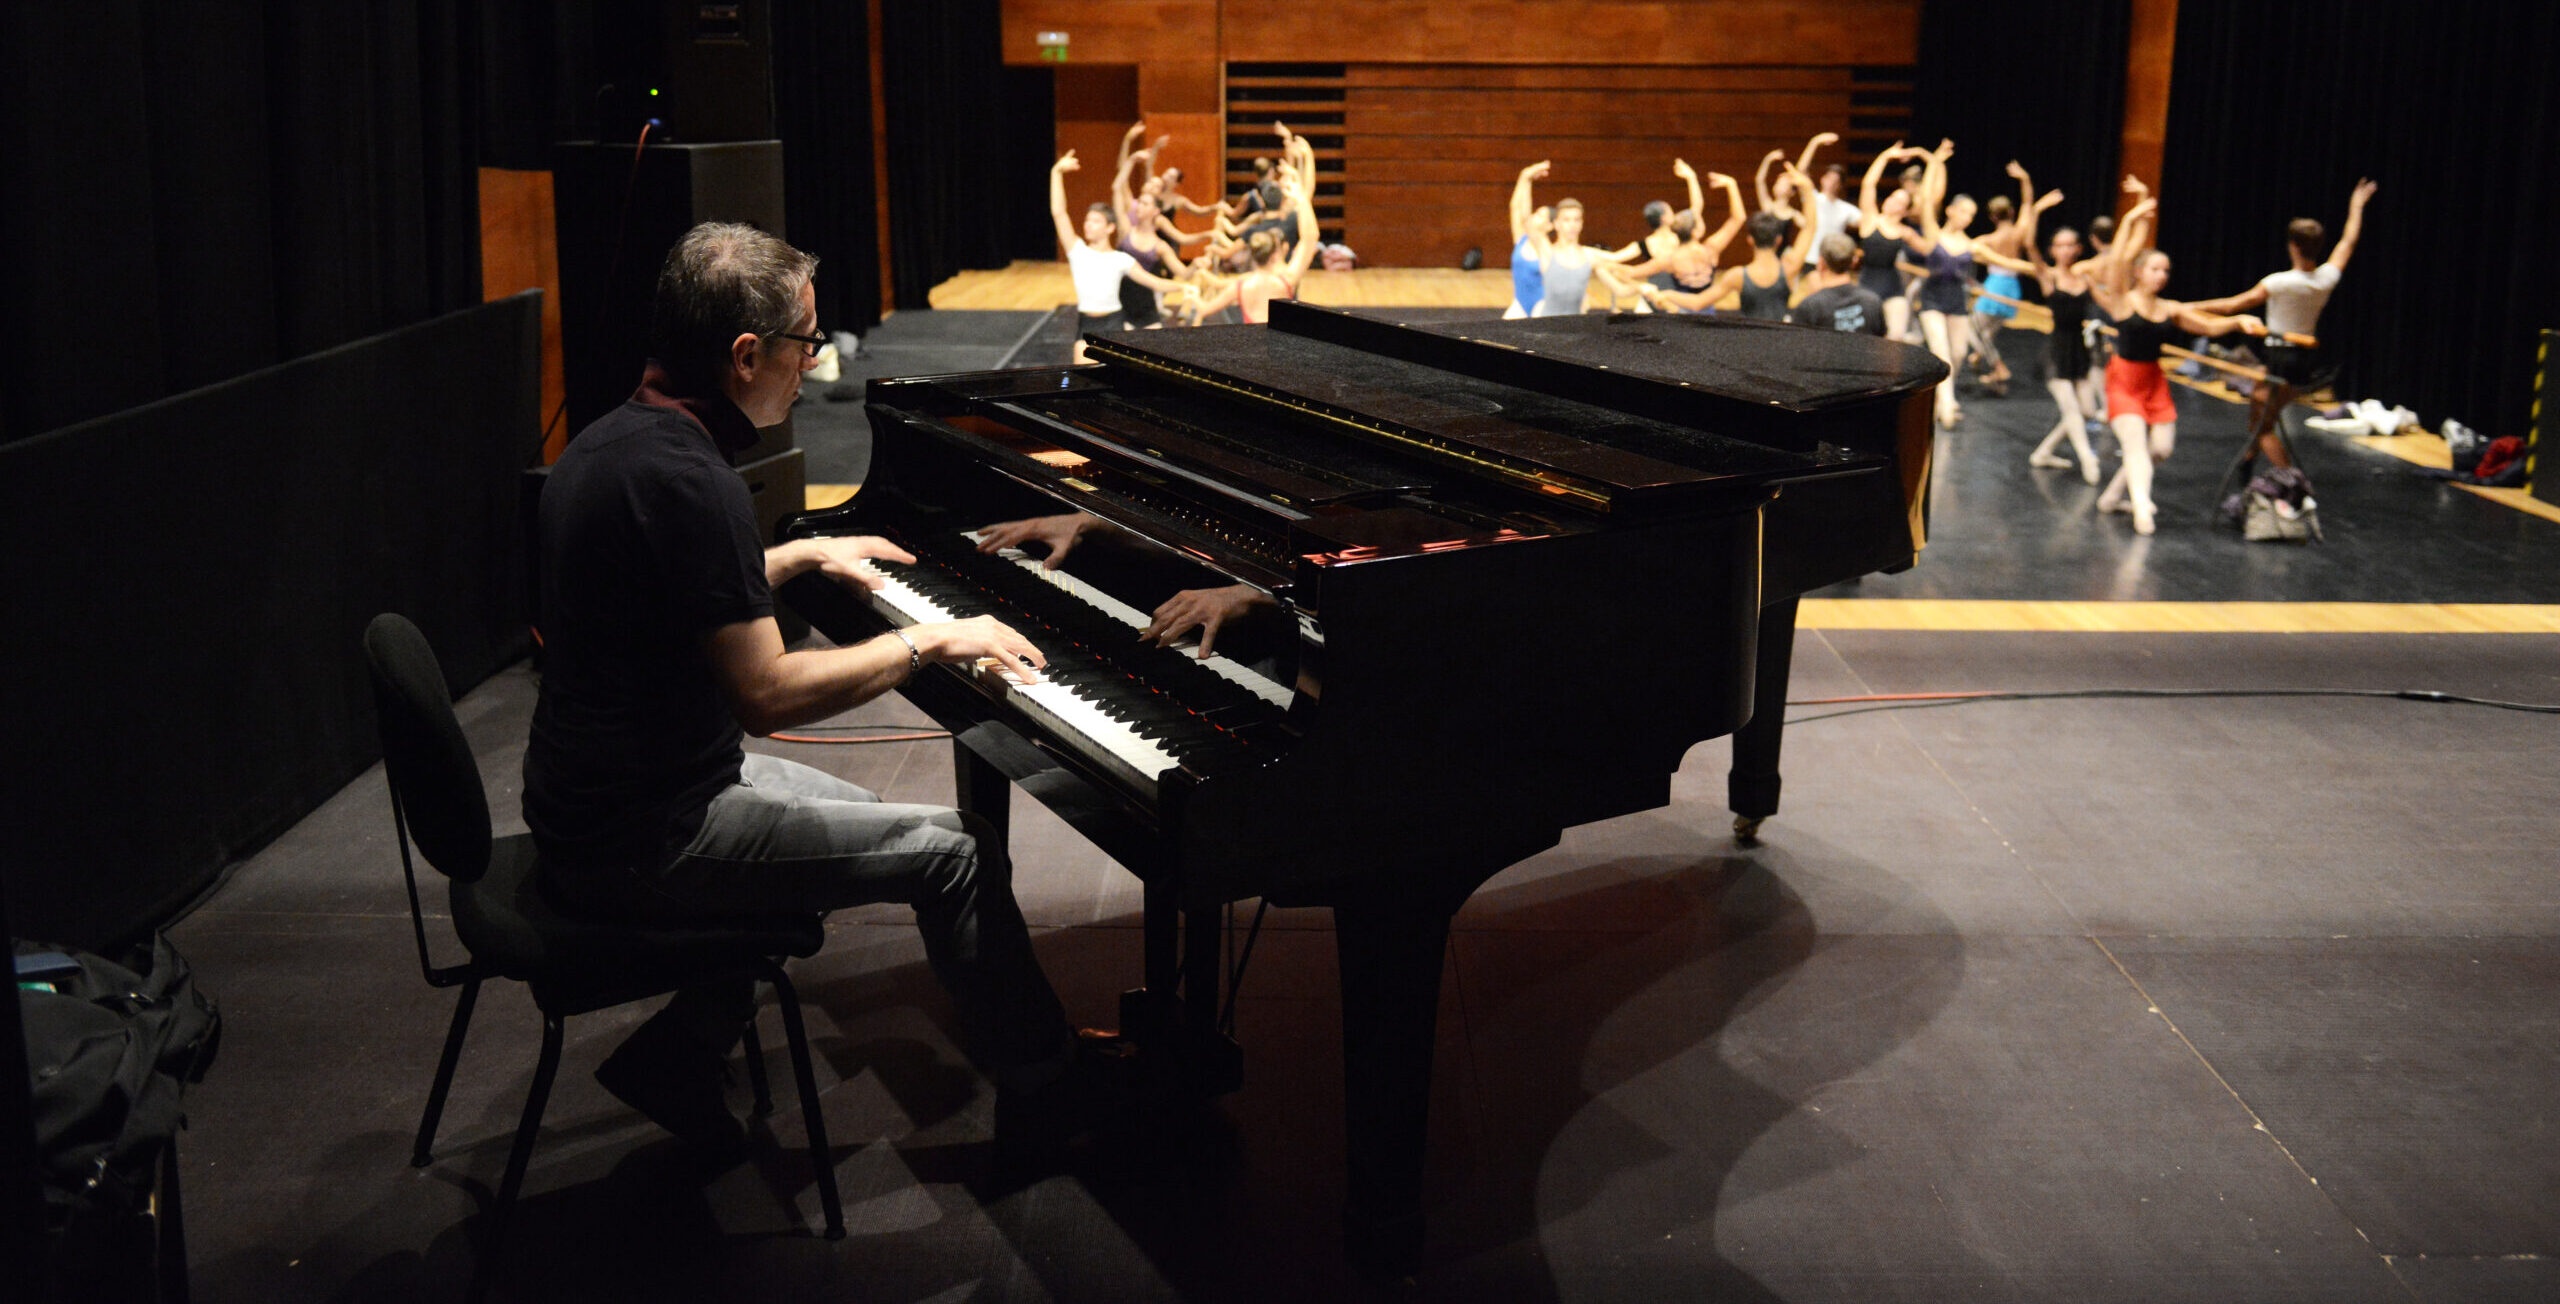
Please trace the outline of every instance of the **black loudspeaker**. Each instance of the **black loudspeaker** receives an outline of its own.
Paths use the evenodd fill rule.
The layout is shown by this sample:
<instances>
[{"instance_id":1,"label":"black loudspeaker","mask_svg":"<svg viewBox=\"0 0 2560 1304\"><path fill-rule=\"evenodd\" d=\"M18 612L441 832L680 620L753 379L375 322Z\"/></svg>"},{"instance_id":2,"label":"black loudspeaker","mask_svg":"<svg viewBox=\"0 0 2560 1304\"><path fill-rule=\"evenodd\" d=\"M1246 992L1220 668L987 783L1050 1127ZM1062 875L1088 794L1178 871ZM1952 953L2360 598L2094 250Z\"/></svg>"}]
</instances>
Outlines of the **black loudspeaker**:
<instances>
[{"instance_id":1,"label":"black loudspeaker","mask_svg":"<svg viewBox=\"0 0 2560 1304\"><path fill-rule=\"evenodd\" d=\"M561 283L562 345L570 435L626 400L638 383L647 353L647 335L656 276L668 252L687 230L705 221L742 222L785 236L782 145L777 141L633 146L579 141L558 146L554 158L556 232ZM793 443L787 431L777 438L769 432L763 444L788 448Z\"/></svg>"},{"instance_id":2,"label":"black loudspeaker","mask_svg":"<svg viewBox=\"0 0 2560 1304\"><path fill-rule=\"evenodd\" d=\"M742 3L701 3L696 0L667 0L665 7L665 90L660 113L676 141L691 143L758 141L775 137L771 0L746 0Z\"/></svg>"},{"instance_id":3,"label":"black loudspeaker","mask_svg":"<svg viewBox=\"0 0 2560 1304\"><path fill-rule=\"evenodd\" d=\"M738 466L738 471L747 484L754 506L759 536L768 548L777 542L777 529L784 518L806 510L805 453L794 448ZM808 634L809 625L787 606L777 603L776 614L786 644Z\"/></svg>"}]
</instances>

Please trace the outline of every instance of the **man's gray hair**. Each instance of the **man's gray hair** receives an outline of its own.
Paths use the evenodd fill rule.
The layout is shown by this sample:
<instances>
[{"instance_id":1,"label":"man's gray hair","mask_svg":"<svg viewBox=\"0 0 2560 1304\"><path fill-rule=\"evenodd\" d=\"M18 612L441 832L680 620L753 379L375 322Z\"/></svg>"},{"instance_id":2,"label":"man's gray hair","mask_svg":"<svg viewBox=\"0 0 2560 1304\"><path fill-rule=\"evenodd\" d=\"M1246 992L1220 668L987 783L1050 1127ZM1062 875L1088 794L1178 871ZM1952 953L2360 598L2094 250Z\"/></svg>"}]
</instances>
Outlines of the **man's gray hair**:
<instances>
[{"instance_id":1,"label":"man's gray hair","mask_svg":"<svg viewBox=\"0 0 2560 1304\"><path fill-rule=\"evenodd\" d=\"M765 336L789 330L799 321L801 291L813 276L818 259L753 226L733 223L704 223L687 232L669 253L656 283L650 337L652 355L677 377L703 385L715 385L729 368L732 342L742 332Z\"/></svg>"},{"instance_id":2,"label":"man's gray hair","mask_svg":"<svg viewBox=\"0 0 2560 1304\"><path fill-rule=\"evenodd\" d=\"M1858 244L1842 231L1833 231L1823 236L1818 244L1818 255L1823 269L1835 273L1847 273L1855 267L1859 252Z\"/></svg>"}]
</instances>

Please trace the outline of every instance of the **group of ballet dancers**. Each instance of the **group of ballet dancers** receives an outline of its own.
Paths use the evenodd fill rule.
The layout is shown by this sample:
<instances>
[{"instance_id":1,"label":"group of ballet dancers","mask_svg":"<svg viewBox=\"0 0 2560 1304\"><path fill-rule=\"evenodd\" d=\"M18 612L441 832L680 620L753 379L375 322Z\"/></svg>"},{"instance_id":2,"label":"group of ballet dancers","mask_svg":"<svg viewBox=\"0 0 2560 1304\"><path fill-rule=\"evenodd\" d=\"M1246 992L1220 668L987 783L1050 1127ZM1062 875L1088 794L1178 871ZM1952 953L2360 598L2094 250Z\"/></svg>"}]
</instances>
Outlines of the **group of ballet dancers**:
<instances>
[{"instance_id":1,"label":"group of ballet dancers","mask_svg":"<svg viewBox=\"0 0 2560 1304\"><path fill-rule=\"evenodd\" d=\"M1804 308L1821 298L1820 323L1920 342L1949 367L1935 394L1935 420L1946 429L1963 422L1956 373L1978 360L1986 390L2004 395L2011 376L1994 337L2025 305L2030 280L2051 317L2044 376L2058 419L2028 458L2036 469L2076 469L2093 486L2102 479L2091 427L2111 430L2121 456L2094 503L2100 512L2127 514L2137 534L2155 532L2154 469L2175 447L2177 414L2161 358L2195 336L2250 335L2267 377L2251 393L2252 455L2290 467L2277 419L2318 370L2317 319L2357 243L2374 182L2358 181L2335 242L2316 219L2295 219L2284 231L2291 265L2239 293L2200 302L2165 298L2171 260L2152 244L2159 201L2136 176L2123 179L2129 210L2038 235L2041 217L2064 200L2059 190L2039 192L2023 165L2007 163L2017 196L1947 194L1951 140L1930 149L1895 143L1872 158L1851 201L1842 164L1814 171L1817 154L1840 137L1816 134L1793 160L1772 149L1753 176L1756 203L1747 208L1737 178L1673 161L1689 204L1649 203L1643 237L1616 249L1584 244L1585 208L1573 198L1538 206L1532 188L1554 172L1544 160L1521 168L1510 196L1512 317L1584 312L1595 278L1609 301L1641 311L1736 311L1758 318L1808 320ZM1051 169L1051 211L1076 284L1080 342L1084 333L1226 319L1263 323L1273 299L1294 298L1317 253L1314 149L1278 122L1279 158L1255 160L1255 181L1237 198L1206 205L1183 195L1181 169L1154 167L1169 139L1146 145L1143 121L1123 135L1108 202L1091 204L1079 225L1066 210L1063 176L1081 166L1071 149ZM1713 231L1704 221L1706 186L1723 191L1727 216ZM1196 232L1176 227L1175 214L1211 219ZM1728 267L1724 255L1739 236L1749 257Z\"/></svg>"},{"instance_id":2,"label":"group of ballet dancers","mask_svg":"<svg viewBox=\"0 0 2560 1304\"><path fill-rule=\"evenodd\" d=\"M2040 218L2064 199L2060 191L2039 192L2019 162L2006 164L2019 189L1978 206L1970 195L1945 193L1951 140L1929 150L1897 143L1874 156L1850 201L1840 164L1812 173L1817 153L1839 137L1823 132L1793 160L1773 149L1753 179L1758 201L1747 218L1738 180L1718 172L1703 179L1727 195L1727 220L1706 230L1701 177L1683 160L1672 171L1689 187L1689 207L1650 204L1646 236L1617 250L1583 244L1584 208L1571 198L1538 207L1531 187L1553 171L1545 161L1522 168L1511 198L1514 316L1580 312L1595 276L1613 301L1633 298L1636 310L1704 311L1728 305L1749 316L1805 321L1802 305L1825 286L1857 286L1877 301L1871 332L1925 344L1950 369L1935 393L1935 419L1949 429L1964 420L1955 377L1968 360L1980 360L1986 389L2002 395L2011 376L1992 337L2024 307L2028 280L2052 316L2044 382L2058 410L2056 423L2028 457L2036 468L2071 469L2056 450L2067 440L2083 479L2097 486L2102 466L2088 430L2101 419L2122 454L2094 505L2129 515L2137 534L2155 532L2154 469L2175 448L2176 412L2160 360L2179 341L2238 333L2254 337L2267 379L2253 388L2250 419L2254 456L2290 466L2276 420L2317 372L2316 320L2355 246L2375 183L2360 180L2349 197L2347 222L2333 245L2317 220L2297 218L2284 232L2292 265L2237 294L2201 302L2165 298L2171 260L2153 244L2158 202L2143 182L2129 174L2121 184L2133 203L2121 219L2102 215L2082 231L2060 225L2038 244ZM1745 262L1721 265L1737 232L1748 244ZM1818 324L1860 322L1858 315L1824 313ZM1992 222L1986 234L1970 229L1980 215Z\"/></svg>"}]
</instances>

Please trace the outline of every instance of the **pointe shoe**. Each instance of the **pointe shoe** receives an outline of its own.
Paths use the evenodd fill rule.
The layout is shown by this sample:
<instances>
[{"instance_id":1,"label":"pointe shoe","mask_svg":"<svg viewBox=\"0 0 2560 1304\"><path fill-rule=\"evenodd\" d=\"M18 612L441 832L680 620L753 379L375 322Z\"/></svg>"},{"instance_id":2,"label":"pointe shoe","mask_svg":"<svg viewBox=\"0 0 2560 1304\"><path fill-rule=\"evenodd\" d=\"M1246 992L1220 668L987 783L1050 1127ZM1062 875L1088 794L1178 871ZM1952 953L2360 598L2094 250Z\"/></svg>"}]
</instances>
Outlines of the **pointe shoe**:
<instances>
[{"instance_id":1,"label":"pointe shoe","mask_svg":"<svg viewBox=\"0 0 2560 1304\"><path fill-rule=\"evenodd\" d=\"M2143 537L2155 534L2156 522L2156 509L2152 503L2137 501L2131 505L2135 532Z\"/></svg>"},{"instance_id":2,"label":"pointe shoe","mask_svg":"<svg viewBox=\"0 0 2560 1304\"><path fill-rule=\"evenodd\" d=\"M2051 469L2068 469L2073 465L2070 461L2050 453L2031 453L2029 463L2031 467Z\"/></svg>"},{"instance_id":3,"label":"pointe shoe","mask_svg":"<svg viewBox=\"0 0 2560 1304\"><path fill-rule=\"evenodd\" d=\"M2080 469L2082 477L2087 484L2094 487L2099 484L2099 468L2095 456L2083 453L2080 458Z\"/></svg>"}]
</instances>

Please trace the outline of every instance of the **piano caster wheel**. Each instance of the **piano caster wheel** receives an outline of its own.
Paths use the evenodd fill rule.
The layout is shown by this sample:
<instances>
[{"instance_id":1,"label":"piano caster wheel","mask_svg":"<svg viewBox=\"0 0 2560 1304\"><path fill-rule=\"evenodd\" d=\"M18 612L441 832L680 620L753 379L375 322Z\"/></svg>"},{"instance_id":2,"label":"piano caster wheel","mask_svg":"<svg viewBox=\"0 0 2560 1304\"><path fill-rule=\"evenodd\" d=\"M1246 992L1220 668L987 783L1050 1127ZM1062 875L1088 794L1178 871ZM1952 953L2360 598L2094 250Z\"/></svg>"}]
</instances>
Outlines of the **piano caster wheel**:
<instances>
[{"instance_id":1,"label":"piano caster wheel","mask_svg":"<svg viewBox=\"0 0 2560 1304\"><path fill-rule=\"evenodd\" d=\"M1765 817L1736 816L1733 823L1734 836L1738 846L1751 847L1760 845L1759 831Z\"/></svg>"}]
</instances>

